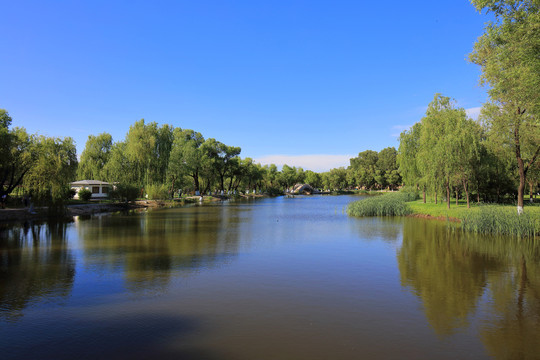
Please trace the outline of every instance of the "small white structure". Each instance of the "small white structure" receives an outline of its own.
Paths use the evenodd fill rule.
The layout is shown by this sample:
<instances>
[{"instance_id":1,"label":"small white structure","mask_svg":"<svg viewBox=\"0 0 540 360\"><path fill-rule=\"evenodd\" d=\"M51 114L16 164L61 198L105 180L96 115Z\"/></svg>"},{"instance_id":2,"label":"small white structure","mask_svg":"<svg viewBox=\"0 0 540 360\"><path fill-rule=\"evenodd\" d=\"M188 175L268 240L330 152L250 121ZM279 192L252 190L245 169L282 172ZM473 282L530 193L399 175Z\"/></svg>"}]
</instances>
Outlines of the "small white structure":
<instances>
[{"instance_id":1,"label":"small white structure","mask_svg":"<svg viewBox=\"0 0 540 360\"><path fill-rule=\"evenodd\" d=\"M92 191L92 198L98 199L99 198L105 198L109 196L109 191L113 188L112 184L107 182L95 180L82 180L70 183L71 188L75 190L76 192L74 199L79 199L78 194L80 190L85 189Z\"/></svg>"}]
</instances>

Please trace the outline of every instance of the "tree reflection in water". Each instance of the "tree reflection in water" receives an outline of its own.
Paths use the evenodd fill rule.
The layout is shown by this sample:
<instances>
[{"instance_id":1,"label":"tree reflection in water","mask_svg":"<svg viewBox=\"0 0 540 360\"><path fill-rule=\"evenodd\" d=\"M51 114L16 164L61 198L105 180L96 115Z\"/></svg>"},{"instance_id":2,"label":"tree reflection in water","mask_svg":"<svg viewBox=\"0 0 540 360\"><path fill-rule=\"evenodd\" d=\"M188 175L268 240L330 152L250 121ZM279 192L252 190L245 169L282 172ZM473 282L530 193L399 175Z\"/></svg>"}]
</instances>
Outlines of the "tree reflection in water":
<instances>
[{"instance_id":1,"label":"tree reflection in water","mask_svg":"<svg viewBox=\"0 0 540 360\"><path fill-rule=\"evenodd\" d=\"M145 215L104 216L87 221L82 221L77 224L79 235L84 247L85 263L96 271L121 272L125 279L127 288L133 292L162 292L167 290L172 276L186 276L201 269L215 267L227 262L236 256L238 249L238 219L236 214L228 214L228 206L197 207L173 209L165 211L152 211Z\"/></svg>"},{"instance_id":2,"label":"tree reflection in water","mask_svg":"<svg viewBox=\"0 0 540 360\"><path fill-rule=\"evenodd\" d=\"M469 325L469 319L479 316L478 331L489 354L494 357L502 359L536 359L540 353L540 273L540 248L533 242L502 237L481 236L454 230L443 223L416 219L404 219L402 246L397 255L402 285L410 289L421 299L427 319L437 334L444 337L452 334L459 329Z\"/></svg>"},{"instance_id":3,"label":"tree reflection in water","mask_svg":"<svg viewBox=\"0 0 540 360\"><path fill-rule=\"evenodd\" d=\"M9 320L15 320L22 315L22 310L32 304L57 298L61 299L69 296L73 285L75 273L75 261L68 247L66 236L67 223L51 222L44 224L29 221L20 226L0 224L0 317Z\"/></svg>"}]
</instances>

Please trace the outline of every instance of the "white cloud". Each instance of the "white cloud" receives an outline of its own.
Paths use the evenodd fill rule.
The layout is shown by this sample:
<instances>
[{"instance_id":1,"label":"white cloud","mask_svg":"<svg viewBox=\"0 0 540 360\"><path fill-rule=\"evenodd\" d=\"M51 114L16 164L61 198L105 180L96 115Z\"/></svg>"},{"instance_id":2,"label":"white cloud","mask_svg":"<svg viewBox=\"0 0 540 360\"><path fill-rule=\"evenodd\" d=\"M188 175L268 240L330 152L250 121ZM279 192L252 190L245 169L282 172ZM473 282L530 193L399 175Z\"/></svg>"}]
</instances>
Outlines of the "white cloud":
<instances>
[{"instance_id":1,"label":"white cloud","mask_svg":"<svg viewBox=\"0 0 540 360\"><path fill-rule=\"evenodd\" d=\"M480 113L481 107L473 107L475 108L471 108L465 109L466 112L469 117L475 120L477 120Z\"/></svg>"},{"instance_id":2,"label":"white cloud","mask_svg":"<svg viewBox=\"0 0 540 360\"><path fill-rule=\"evenodd\" d=\"M333 168L344 167L349 166L349 160L356 155L337 155L315 154L313 155L267 155L254 159L254 161L263 165L267 165L274 164L281 168L285 163L289 166L301 167L305 170L311 170L317 172L323 172L328 171Z\"/></svg>"},{"instance_id":3,"label":"white cloud","mask_svg":"<svg viewBox=\"0 0 540 360\"><path fill-rule=\"evenodd\" d=\"M392 126L392 131L393 131L391 135L393 137L399 137L401 132L402 132L411 128L413 126L411 125L396 125Z\"/></svg>"}]
</instances>

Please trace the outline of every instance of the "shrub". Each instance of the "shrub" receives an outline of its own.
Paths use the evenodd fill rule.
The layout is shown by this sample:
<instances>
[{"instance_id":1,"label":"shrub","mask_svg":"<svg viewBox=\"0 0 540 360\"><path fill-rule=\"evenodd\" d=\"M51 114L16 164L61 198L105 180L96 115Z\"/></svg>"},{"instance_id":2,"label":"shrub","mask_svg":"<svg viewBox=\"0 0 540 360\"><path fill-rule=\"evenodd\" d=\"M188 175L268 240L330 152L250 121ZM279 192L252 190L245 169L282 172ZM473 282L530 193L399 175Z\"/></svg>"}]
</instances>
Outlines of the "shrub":
<instances>
[{"instance_id":1,"label":"shrub","mask_svg":"<svg viewBox=\"0 0 540 360\"><path fill-rule=\"evenodd\" d=\"M397 193L390 193L375 197L368 198L351 203L347 208L347 214L353 216L402 216L411 214L413 212L405 202L416 200L418 194L410 192L399 192Z\"/></svg>"},{"instance_id":2,"label":"shrub","mask_svg":"<svg viewBox=\"0 0 540 360\"><path fill-rule=\"evenodd\" d=\"M81 189L78 193L79 199L84 201L88 201L90 200L92 196L92 192L90 190L86 189Z\"/></svg>"},{"instance_id":3,"label":"shrub","mask_svg":"<svg viewBox=\"0 0 540 360\"><path fill-rule=\"evenodd\" d=\"M160 200L169 199L170 195L168 189L166 185L149 185L146 187L146 191L149 199Z\"/></svg>"},{"instance_id":4,"label":"shrub","mask_svg":"<svg viewBox=\"0 0 540 360\"><path fill-rule=\"evenodd\" d=\"M68 197L68 199L73 199L76 194L77 196L77 191L74 189L70 188L67 195Z\"/></svg>"}]
</instances>

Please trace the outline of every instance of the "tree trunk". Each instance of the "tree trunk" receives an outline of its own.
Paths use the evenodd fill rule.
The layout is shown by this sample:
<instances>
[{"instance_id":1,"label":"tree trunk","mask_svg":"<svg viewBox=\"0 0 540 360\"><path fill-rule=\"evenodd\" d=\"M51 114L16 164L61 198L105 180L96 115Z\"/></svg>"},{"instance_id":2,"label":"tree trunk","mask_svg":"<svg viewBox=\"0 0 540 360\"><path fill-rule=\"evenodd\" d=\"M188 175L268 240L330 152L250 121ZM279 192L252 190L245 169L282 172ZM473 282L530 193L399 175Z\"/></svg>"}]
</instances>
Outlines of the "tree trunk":
<instances>
[{"instance_id":1,"label":"tree trunk","mask_svg":"<svg viewBox=\"0 0 540 360\"><path fill-rule=\"evenodd\" d=\"M519 142L519 132L517 126L516 129L515 134L516 138L516 143L515 147L516 157L518 163L519 181L518 191L517 206L517 210L518 214L523 213L524 199L524 193L526 177L525 176L525 169L523 161L521 157Z\"/></svg>"},{"instance_id":2,"label":"tree trunk","mask_svg":"<svg viewBox=\"0 0 540 360\"><path fill-rule=\"evenodd\" d=\"M225 190L224 185L224 174L220 174L220 186L221 186L220 190L223 191Z\"/></svg>"},{"instance_id":3,"label":"tree trunk","mask_svg":"<svg viewBox=\"0 0 540 360\"><path fill-rule=\"evenodd\" d=\"M529 181L529 191L530 197L529 201L532 205L533 201L533 182L531 181Z\"/></svg>"},{"instance_id":4,"label":"tree trunk","mask_svg":"<svg viewBox=\"0 0 540 360\"><path fill-rule=\"evenodd\" d=\"M456 199L456 206L458 206L458 188L456 185L455 189Z\"/></svg>"},{"instance_id":5,"label":"tree trunk","mask_svg":"<svg viewBox=\"0 0 540 360\"><path fill-rule=\"evenodd\" d=\"M447 202L447 209L450 209L450 187L448 182L446 185L447 199L446 198Z\"/></svg>"},{"instance_id":6,"label":"tree trunk","mask_svg":"<svg viewBox=\"0 0 540 360\"><path fill-rule=\"evenodd\" d=\"M194 173L192 176L194 180L195 191L197 192L198 190L200 193L200 187L198 173Z\"/></svg>"},{"instance_id":7,"label":"tree trunk","mask_svg":"<svg viewBox=\"0 0 540 360\"><path fill-rule=\"evenodd\" d=\"M463 180L463 186L466 198L467 206L467 208L470 208L469 194L468 189L468 185L467 181ZM478 203L479 201L479 194L478 196Z\"/></svg>"},{"instance_id":8,"label":"tree trunk","mask_svg":"<svg viewBox=\"0 0 540 360\"><path fill-rule=\"evenodd\" d=\"M426 187L424 184L423 189L423 202L425 205L426 201Z\"/></svg>"},{"instance_id":9,"label":"tree trunk","mask_svg":"<svg viewBox=\"0 0 540 360\"><path fill-rule=\"evenodd\" d=\"M479 205L480 201L480 183L481 182L477 181L477 202Z\"/></svg>"},{"instance_id":10,"label":"tree trunk","mask_svg":"<svg viewBox=\"0 0 540 360\"><path fill-rule=\"evenodd\" d=\"M517 111L517 116L514 131L514 142L516 159L518 164L519 180L518 192L517 207L517 211L519 215L523 212L524 201L523 201L526 177L526 171L523 160L521 156L520 141L520 126L521 122L520 117L525 113L525 109L521 110L518 106Z\"/></svg>"},{"instance_id":11,"label":"tree trunk","mask_svg":"<svg viewBox=\"0 0 540 360\"><path fill-rule=\"evenodd\" d=\"M172 178L171 192L173 199L174 197L174 193L175 185L174 187L176 178L174 175Z\"/></svg>"},{"instance_id":12,"label":"tree trunk","mask_svg":"<svg viewBox=\"0 0 540 360\"><path fill-rule=\"evenodd\" d=\"M234 176L233 174L230 178L228 189L228 191L231 191L232 189L234 177Z\"/></svg>"}]
</instances>

